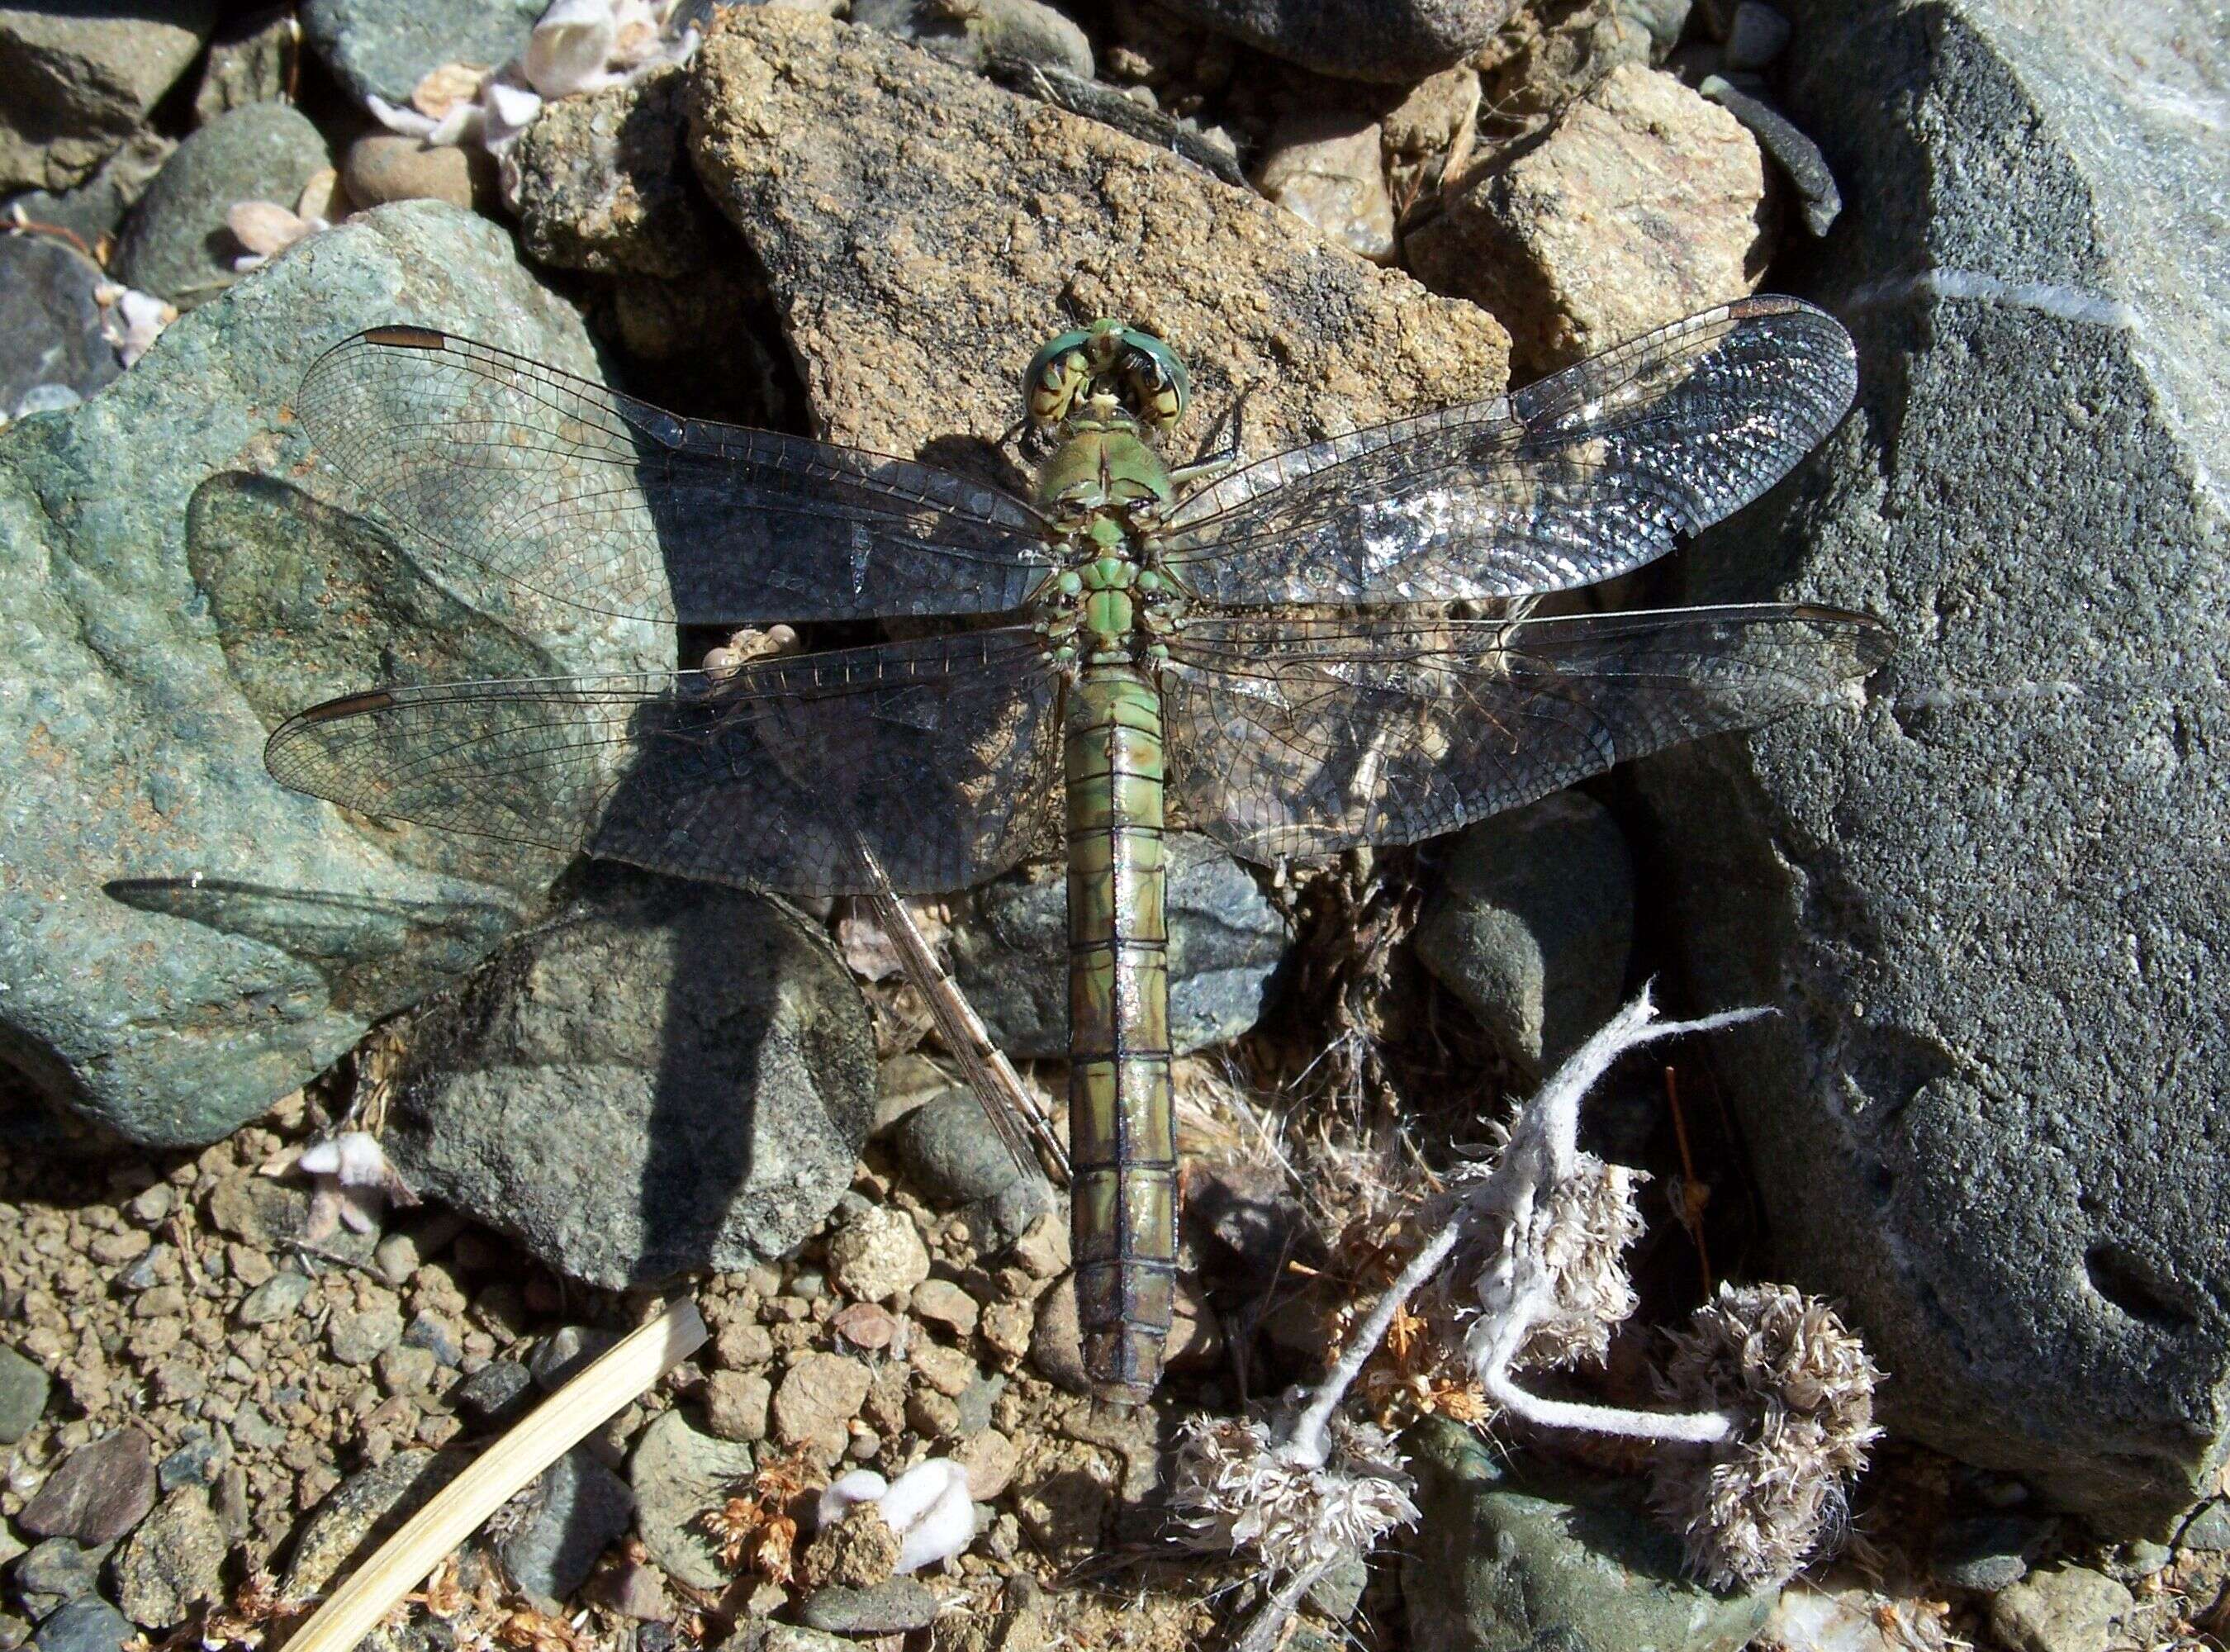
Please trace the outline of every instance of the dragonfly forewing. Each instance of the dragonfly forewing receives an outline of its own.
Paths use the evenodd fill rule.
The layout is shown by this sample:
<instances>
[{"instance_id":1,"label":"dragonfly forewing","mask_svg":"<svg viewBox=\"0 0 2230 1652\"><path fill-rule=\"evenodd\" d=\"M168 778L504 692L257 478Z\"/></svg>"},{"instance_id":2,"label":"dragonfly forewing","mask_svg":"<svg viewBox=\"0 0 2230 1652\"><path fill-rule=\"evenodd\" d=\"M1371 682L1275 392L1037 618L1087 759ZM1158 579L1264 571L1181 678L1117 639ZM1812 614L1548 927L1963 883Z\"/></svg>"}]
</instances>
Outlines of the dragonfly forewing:
<instances>
[{"instance_id":1,"label":"dragonfly forewing","mask_svg":"<svg viewBox=\"0 0 2230 1652\"><path fill-rule=\"evenodd\" d=\"M1173 797L1183 820L1249 860L1320 855L1364 844L1401 844L1441 834L1688 739L1763 725L1797 709L1843 701L1887 654L1888 632L1871 617L1828 609L1776 605L1576 616L1505 622L1215 620L1188 625L1163 684Z\"/></svg>"},{"instance_id":2,"label":"dragonfly forewing","mask_svg":"<svg viewBox=\"0 0 2230 1652\"><path fill-rule=\"evenodd\" d=\"M682 418L538 362L428 329L391 326L353 336L322 356L307 372L293 404L318 449L375 508L452 558L585 611L684 623L724 624L857 617L1003 612L1021 606L1051 564L1035 513L1000 489L938 468L761 430Z\"/></svg>"},{"instance_id":3,"label":"dragonfly forewing","mask_svg":"<svg viewBox=\"0 0 2230 1652\"><path fill-rule=\"evenodd\" d=\"M1855 392L1855 357L1848 337L1833 319L1796 300L1758 297L1692 317L1498 399L1372 427L1251 463L1187 496L1170 515L1168 562L1192 594L1221 604L1249 607L1503 598L1576 588L1629 571L1669 552L1679 538L1725 517L1775 483L1842 418Z\"/></svg>"}]
</instances>

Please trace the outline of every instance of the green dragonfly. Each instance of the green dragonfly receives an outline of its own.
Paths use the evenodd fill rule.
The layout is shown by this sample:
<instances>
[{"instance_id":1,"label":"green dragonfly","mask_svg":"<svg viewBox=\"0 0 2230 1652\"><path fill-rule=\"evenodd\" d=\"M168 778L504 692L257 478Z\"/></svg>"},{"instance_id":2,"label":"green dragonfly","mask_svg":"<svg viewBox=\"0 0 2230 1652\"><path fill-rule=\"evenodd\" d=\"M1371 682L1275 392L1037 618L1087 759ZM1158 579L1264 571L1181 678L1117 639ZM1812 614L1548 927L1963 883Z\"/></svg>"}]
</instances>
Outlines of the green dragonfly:
<instances>
[{"instance_id":1,"label":"green dragonfly","mask_svg":"<svg viewBox=\"0 0 2230 1652\"><path fill-rule=\"evenodd\" d=\"M1836 321L1798 300L1759 296L1698 314L1502 397L1367 428L1249 462L1170 468L1153 445L1185 410L1186 371L1161 339L1103 321L1046 344L1025 374L1026 416L1054 443L1028 498L931 465L676 416L506 352L416 327L382 327L341 343L309 370L294 406L319 450L382 512L437 552L583 610L694 627L996 616L946 633L658 673L383 687L319 705L275 731L266 759L278 780L367 814L622 860L669 874L807 896L957 891L1066 844L1070 917L1070 1135L1075 1275L1087 1370L1103 1397L1137 1402L1157 1382L1172 1312L1177 1176L1168 1035L1163 831L1189 828L1256 863L1434 837L1675 742L1842 700L1886 653L1883 628L1862 614L1785 604L1509 618L1471 615L1629 572L1764 492L1842 418L1856 388L1853 346Z\"/></svg>"}]
</instances>

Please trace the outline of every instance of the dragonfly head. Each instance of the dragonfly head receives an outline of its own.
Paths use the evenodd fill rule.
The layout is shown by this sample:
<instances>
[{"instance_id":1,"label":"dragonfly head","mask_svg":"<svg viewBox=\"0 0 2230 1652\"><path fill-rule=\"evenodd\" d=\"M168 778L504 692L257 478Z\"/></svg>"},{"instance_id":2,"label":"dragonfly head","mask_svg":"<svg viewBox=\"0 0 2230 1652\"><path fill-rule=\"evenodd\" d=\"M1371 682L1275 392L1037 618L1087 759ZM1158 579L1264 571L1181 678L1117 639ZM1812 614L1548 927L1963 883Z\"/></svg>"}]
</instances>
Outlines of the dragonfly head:
<instances>
[{"instance_id":1,"label":"dragonfly head","mask_svg":"<svg viewBox=\"0 0 2230 1652\"><path fill-rule=\"evenodd\" d=\"M1094 400L1107 397L1141 424L1157 434L1173 426L1184 412L1190 396L1189 373L1170 345L1150 332L1105 319L1055 337L1037 352L1025 372L1025 415L1034 425L1050 426L1064 423Z\"/></svg>"}]
</instances>

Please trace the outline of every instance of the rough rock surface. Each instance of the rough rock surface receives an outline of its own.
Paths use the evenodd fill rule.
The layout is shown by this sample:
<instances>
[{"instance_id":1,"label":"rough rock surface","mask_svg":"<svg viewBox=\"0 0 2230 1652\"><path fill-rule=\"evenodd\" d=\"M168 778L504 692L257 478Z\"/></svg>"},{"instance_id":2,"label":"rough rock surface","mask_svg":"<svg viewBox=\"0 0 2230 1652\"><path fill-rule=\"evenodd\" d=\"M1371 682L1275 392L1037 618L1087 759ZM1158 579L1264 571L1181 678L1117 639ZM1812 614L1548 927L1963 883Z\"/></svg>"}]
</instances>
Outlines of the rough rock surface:
<instances>
[{"instance_id":1,"label":"rough rock surface","mask_svg":"<svg viewBox=\"0 0 2230 1652\"><path fill-rule=\"evenodd\" d=\"M764 898L598 867L578 900L506 954L462 996L418 1023L390 1119L387 1149L415 1187L518 1237L528 1249L577 1278L614 1288L656 1281L690 1268L735 1269L785 1253L811 1230L844 1191L874 1112L875 1055L864 1003L825 936Z\"/></svg>"},{"instance_id":2,"label":"rough rock surface","mask_svg":"<svg viewBox=\"0 0 2230 1652\"><path fill-rule=\"evenodd\" d=\"M451 61L497 68L524 50L534 24L548 6L548 0L304 0L301 20L308 44L353 97L377 94L394 106L406 103L417 83L429 71Z\"/></svg>"},{"instance_id":3,"label":"rough rock surface","mask_svg":"<svg viewBox=\"0 0 2230 1652\"><path fill-rule=\"evenodd\" d=\"M2229 1018L2216 982L2230 937L2222 881L2230 800L2222 770L2230 552L2220 478L2230 473L2230 293L2211 139L2229 111L2209 7L2164 4L2103 33L2085 6L1819 7L1784 58L1787 112L1822 140L1851 197L1808 290L1851 326L1859 350L1860 405L1807 478L1692 558L1692 597L1803 595L1879 611L1905 640L1863 719L1801 718L1739 747L1722 742L1659 758L1643 771L1679 876L1678 938L1700 1006L1770 1002L1783 1014L1715 1040L1773 1212L1768 1274L1837 1297L1884 1368L1885 1423L1968 1461L2015 1473L2112 1531L2163 1523L2207 1488L2230 1442ZM1800 579L1789 559L1800 531L1815 549Z\"/></svg>"},{"instance_id":4,"label":"rough rock surface","mask_svg":"<svg viewBox=\"0 0 2230 1652\"><path fill-rule=\"evenodd\" d=\"M1411 84L1462 60L1489 40L1518 6L1512 0L1167 0L1171 10L1196 23L1327 75L1371 81Z\"/></svg>"},{"instance_id":5,"label":"rough rock surface","mask_svg":"<svg viewBox=\"0 0 2230 1652\"><path fill-rule=\"evenodd\" d=\"M1466 182L1406 243L1415 268L1435 289L1470 297L1492 312L1511 331L1513 361L1528 374L1564 365L1756 287L1771 243L1764 230L1764 165L1756 142L1735 118L1667 74L1630 62L1614 69L1569 106L1545 135Z\"/></svg>"},{"instance_id":6,"label":"rough rock surface","mask_svg":"<svg viewBox=\"0 0 2230 1652\"><path fill-rule=\"evenodd\" d=\"M233 260L243 251L227 228L227 214L234 204L257 200L293 208L313 176L330 164L325 141L316 126L289 104L257 102L232 112L191 134L167 160L128 217L113 260L116 275L130 286L158 295L185 309L203 302L237 280Z\"/></svg>"},{"instance_id":7,"label":"rough rock surface","mask_svg":"<svg viewBox=\"0 0 2230 1652\"><path fill-rule=\"evenodd\" d=\"M25 186L61 190L84 179L137 128L157 101L191 63L216 23L217 0L175 0L160 7L27 4L0 7L0 84L8 89L0 104L0 191Z\"/></svg>"},{"instance_id":8,"label":"rough rock surface","mask_svg":"<svg viewBox=\"0 0 2230 1652\"><path fill-rule=\"evenodd\" d=\"M1771 1587L1722 1597L1684 1574L1679 1540L1649 1513L1637 1481L1576 1475L1515 1480L1498 1466L1492 1446L1469 1429L1432 1418L1408 1436L1423 1518L1403 1546L1403 1574L1412 1645L1420 1652L1526 1652L1553 1646L1563 1652L1627 1652L1641 1647L1682 1648L1686 1652L1739 1652L1765 1623L1778 1591Z\"/></svg>"},{"instance_id":9,"label":"rough rock surface","mask_svg":"<svg viewBox=\"0 0 2230 1652\"><path fill-rule=\"evenodd\" d=\"M0 831L10 843L0 892L0 1050L42 1090L142 1141L209 1141L259 1112L354 1044L368 1024L471 967L515 920L521 892L545 885L551 867L416 831L378 831L270 782L260 758L267 730L306 704L373 682L390 667L449 678L645 666L671 656L653 627L614 630L451 569L439 590L382 534L312 496L348 497L331 473L304 468L307 445L281 414L310 358L351 331L405 315L588 372L595 370L579 321L519 271L504 229L449 209L418 204L382 210L312 241L170 328L145 361L83 408L0 432L0 610L10 635L10 692L0 697Z\"/></svg>"},{"instance_id":10,"label":"rough rock surface","mask_svg":"<svg viewBox=\"0 0 2230 1652\"><path fill-rule=\"evenodd\" d=\"M637 1529L652 1558L676 1578L698 1589L719 1590L732 1581L732 1572L720 1562L718 1542L699 1522L699 1516L729 1494L732 1484L752 1475L755 1458L751 1446L721 1439L699 1429L684 1411L677 1408L659 1416L641 1435L630 1458L628 1475L637 1507Z\"/></svg>"},{"instance_id":11,"label":"rough rock surface","mask_svg":"<svg viewBox=\"0 0 2230 1652\"><path fill-rule=\"evenodd\" d=\"M1125 316L1173 340L1194 373L1196 409L1167 447L1188 455L1228 408L1237 384L1256 387L1247 413L1257 444L1291 442L1496 392L1506 377L1506 341L1492 319L1326 245L1304 224L1251 193L1205 183L1194 167L1118 132L988 85L879 35L771 8L735 8L717 18L691 80L691 151L701 180L764 268L815 413L832 440L976 468L1019 482L990 443L1015 416L1020 371L1045 337L1098 316Z\"/></svg>"},{"instance_id":12,"label":"rough rock surface","mask_svg":"<svg viewBox=\"0 0 2230 1652\"><path fill-rule=\"evenodd\" d=\"M1268 983L1291 939L1287 926L1244 867L1207 839L1191 833L1169 838L1170 1027L1174 1050L1184 1053L1231 1039L1248 1029L1260 1014ZM987 885L972 897L973 916L954 930L952 948L954 977L1009 1055L1034 1058L1064 1056L1068 1046L1067 870L1060 863L1038 863Z\"/></svg>"},{"instance_id":13,"label":"rough rock surface","mask_svg":"<svg viewBox=\"0 0 2230 1652\"><path fill-rule=\"evenodd\" d=\"M101 312L93 294L103 276L100 268L61 241L36 236L16 236L0 242L0 416L13 416L30 392L46 386L61 386L87 397L121 371L115 352L103 333Z\"/></svg>"},{"instance_id":14,"label":"rough rock surface","mask_svg":"<svg viewBox=\"0 0 2230 1652\"><path fill-rule=\"evenodd\" d=\"M668 277L686 276L706 262L713 224L683 149L680 112L687 76L677 67L595 94L563 100L549 106L522 137L513 157L519 176L518 207L522 240L531 256L545 264L601 274L621 272Z\"/></svg>"}]
</instances>

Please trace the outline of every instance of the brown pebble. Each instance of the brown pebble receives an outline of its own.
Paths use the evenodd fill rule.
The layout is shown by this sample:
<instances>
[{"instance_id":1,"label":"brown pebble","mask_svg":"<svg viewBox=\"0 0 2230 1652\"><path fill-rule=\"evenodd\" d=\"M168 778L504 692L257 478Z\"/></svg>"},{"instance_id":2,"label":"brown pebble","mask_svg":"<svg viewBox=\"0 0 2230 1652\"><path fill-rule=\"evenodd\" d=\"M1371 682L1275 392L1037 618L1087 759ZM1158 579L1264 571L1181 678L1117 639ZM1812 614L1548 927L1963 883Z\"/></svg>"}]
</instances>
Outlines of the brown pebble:
<instances>
[{"instance_id":1,"label":"brown pebble","mask_svg":"<svg viewBox=\"0 0 2230 1652\"><path fill-rule=\"evenodd\" d=\"M890 1347L899 1335L901 1323L888 1311L872 1302L854 1303L832 1316L832 1327L854 1345L864 1351L878 1351Z\"/></svg>"},{"instance_id":2,"label":"brown pebble","mask_svg":"<svg viewBox=\"0 0 2230 1652\"><path fill-rule=\"evenodd\" d=\"M415 139L394 134L373 133L358 139L346 151L340 171L351 202L367 207L413 199L432 199L469 210L474 203L474 165L466 149L454 145L426 146Z\"/></svg>"},{"instance_id":3,"label":"brown pebble","mask_svg":"<svg viewBox=\"0 0 2230 1652\"><path fill-rule=\"evenodd\" d=\"M769 1364L774 1356L774 1343L766 1328L753 1322L732 1321L722 1328L714 1343L714 1358L719 1365L733 1371L749 1371Z\"/></svg>"},{"instance_id":4,"label":"brown pebble","mask_svg":"<svg viewBox=\"0 0 2230 1652\"><path fill-rule=\"evenodd\" d=\"M974 1298L957 1285L945 1280L931 1280L916 1287L912 1294L911 1310L916 1318L944 1326L963 1339L974 1333L982 1312Z\"/></svg>"},{"instance_id":5,"label":"brown pebble","mask_svg":"<svg viewBox=\"0 0 2230 1652\"><path fill-rule=\"evenodd\" d=\"M137 1429L126 1427L70 1452L16 1516L16 1525L41 1537L66 1536L89 1548L114 1541L132 1529L152 1508L156 1489L155 1469L147 1438Z\"/></svg>"}]
</instances>

